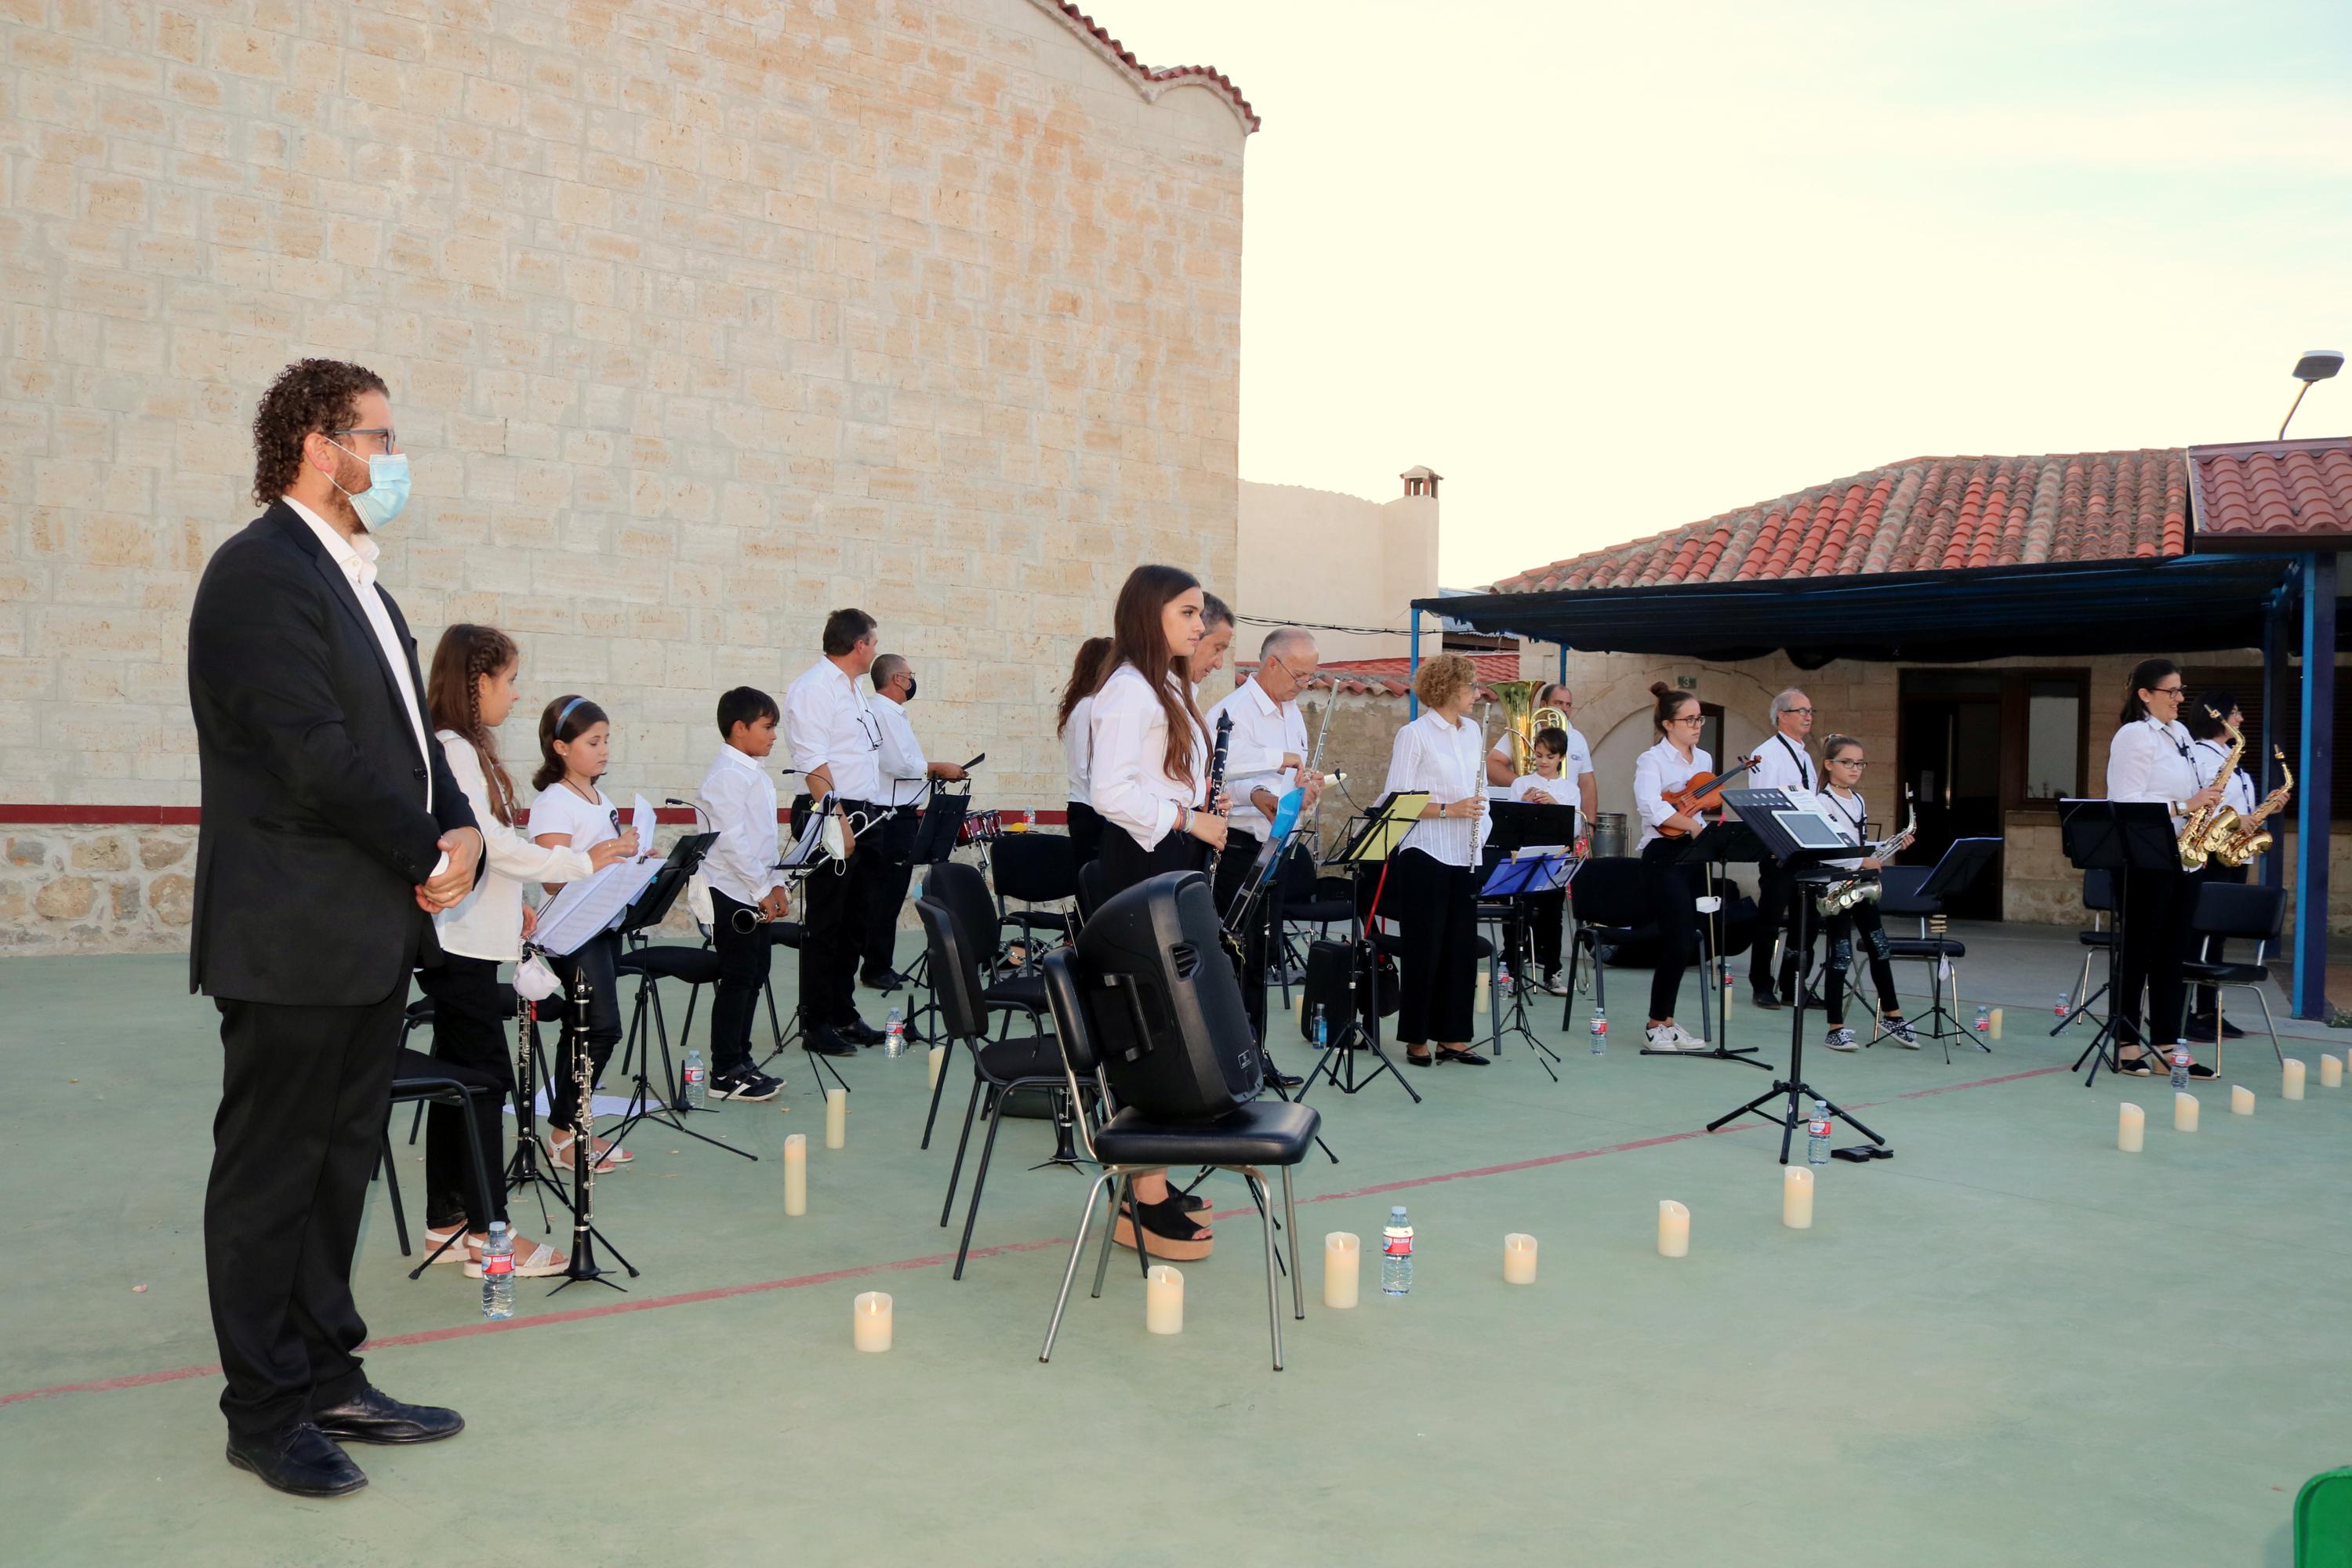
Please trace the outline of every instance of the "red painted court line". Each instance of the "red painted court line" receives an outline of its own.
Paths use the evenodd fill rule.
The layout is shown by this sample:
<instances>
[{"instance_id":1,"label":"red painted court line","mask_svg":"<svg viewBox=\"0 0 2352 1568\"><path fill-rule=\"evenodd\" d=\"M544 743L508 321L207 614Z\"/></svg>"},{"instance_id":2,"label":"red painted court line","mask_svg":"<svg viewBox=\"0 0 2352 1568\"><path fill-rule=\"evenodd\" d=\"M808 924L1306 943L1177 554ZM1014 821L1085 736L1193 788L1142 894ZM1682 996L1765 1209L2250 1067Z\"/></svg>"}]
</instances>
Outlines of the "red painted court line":
<instances>
[{"instance_id":1,"label":"red painted court line","mask_svg":"<svg viewBox=\"0 0 2352 1568\"><path fill-rule=\"evenodd\" d=\"M953 1253L940 1253L899 1260L656 1297L609 1301L590 1307L497 1321L472 1322L371 1340L362 1348L372 1351L494 1334L941 1266L952 1262ZM1711 1136L1702 1127L1595 1148L1402 1180L1310 1196L1300 1205L1354 1199L1453 1182L1522 1172ZM220 1363L205 1363L0 1394L0 1407L25 1401L82 1393L104 1393L219 1374ZM1896 1098L1908 1099L2010 1083L2068 1069L2053 1067L1909 1092ZM1062 1237L974 1247L968 1257L979 1258L1069 1247L1073 1238ZM1768 1124L1759 1118L1723 1128L1726 1133ZM1234 1209L1213 1214L1212 1219L1248 1215L1253 1210Z\"/></svg>"}]
</instances>

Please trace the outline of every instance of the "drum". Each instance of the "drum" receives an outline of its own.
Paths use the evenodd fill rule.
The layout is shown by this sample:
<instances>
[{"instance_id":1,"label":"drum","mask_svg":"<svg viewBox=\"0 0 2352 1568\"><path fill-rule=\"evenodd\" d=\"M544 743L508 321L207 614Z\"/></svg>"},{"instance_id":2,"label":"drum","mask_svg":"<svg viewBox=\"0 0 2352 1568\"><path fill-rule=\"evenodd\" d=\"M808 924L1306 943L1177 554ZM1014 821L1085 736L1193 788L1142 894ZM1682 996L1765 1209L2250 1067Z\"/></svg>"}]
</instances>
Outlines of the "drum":
<instances>
[{"instance_id":1,"label":"drum","mask_svg":"<svg viewBox=\"0 0 2352 1568\"><path fill-rule=\"evenodd\" d=\"M995 840L1003 837L1004 830L1001 813L996 810L967 813L958 831L958 844L963 846Z\"/></svg>"}]
</instances>

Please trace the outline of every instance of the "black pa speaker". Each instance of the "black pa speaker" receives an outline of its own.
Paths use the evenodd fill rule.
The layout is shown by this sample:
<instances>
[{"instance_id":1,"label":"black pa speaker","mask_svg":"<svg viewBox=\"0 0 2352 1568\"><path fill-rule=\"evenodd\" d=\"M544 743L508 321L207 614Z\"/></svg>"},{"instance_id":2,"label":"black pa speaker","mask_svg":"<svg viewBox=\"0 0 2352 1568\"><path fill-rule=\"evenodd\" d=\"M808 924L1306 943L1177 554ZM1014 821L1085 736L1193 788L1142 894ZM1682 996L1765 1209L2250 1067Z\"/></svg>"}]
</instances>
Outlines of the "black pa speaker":
<instances>
[{"instance_id":1,"label":"black pa speaker","mask_svg":"<svg viewBox=\"0 0 2352 1568\"><path fill-rule=\"evenodd\" d=\"M1349 970L1361 963L1359 951L1352 943L1319 939L1309 945L1299 1025L1302 1037L1312 1042L1317 1011L1321 1008L1331 1043L1338 1044L1347 1021ZM1381 1016L1396 1014L1400 1004L1399 973L1392 959L1381 953L1370 976L1359 968L1356 997L1358 1020L1368 1031L1376 1033L1375 1005Z\"/></svg>"},{"instance_id":2,"label":"black pa speaker","mask_svg":"<svg viewBox=\"0 0 2352 1568\"><path fill-rule=\"evenodd\" d=\"M1209 881L1197 871L1158 874L1108 900L1086 923L1077 943L1078 957L1108 988L1089 1010L1104 1069L1118 1102L1154 1121L1189 1122L1211 1120L1259 1093L1264 1068L1232 962L1224 949Z\"/></svg>"}]
</instances>

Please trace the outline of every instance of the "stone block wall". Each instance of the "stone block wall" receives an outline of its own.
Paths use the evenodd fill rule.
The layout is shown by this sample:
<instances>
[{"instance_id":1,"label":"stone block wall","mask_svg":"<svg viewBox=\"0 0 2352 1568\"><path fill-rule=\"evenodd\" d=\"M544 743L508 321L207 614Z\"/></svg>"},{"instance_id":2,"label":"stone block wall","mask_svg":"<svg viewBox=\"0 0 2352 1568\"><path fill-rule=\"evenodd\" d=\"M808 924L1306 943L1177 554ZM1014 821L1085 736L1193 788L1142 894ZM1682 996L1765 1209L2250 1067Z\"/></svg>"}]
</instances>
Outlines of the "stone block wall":
<instances>
[{"instance_id":1,"label":"stone block wall","mask_svg":"<svg viewBox=\"0 0 2352 1568\"><path fill-rule=\"evenodd\" d=\"M196 829L186 826L105 826L62 825L0 828L0 954L184 950L192 914Z\"/></svg>"}]
</instances>

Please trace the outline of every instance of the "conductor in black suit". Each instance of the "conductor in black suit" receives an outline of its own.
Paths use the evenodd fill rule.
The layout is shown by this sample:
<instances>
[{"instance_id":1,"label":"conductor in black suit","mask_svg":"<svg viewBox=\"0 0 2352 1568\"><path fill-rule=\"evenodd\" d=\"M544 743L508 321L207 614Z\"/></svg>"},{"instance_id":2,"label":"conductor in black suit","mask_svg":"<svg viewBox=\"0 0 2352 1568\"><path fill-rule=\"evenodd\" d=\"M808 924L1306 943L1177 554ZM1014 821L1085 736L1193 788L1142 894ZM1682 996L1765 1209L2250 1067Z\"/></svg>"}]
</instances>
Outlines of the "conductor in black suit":
<instances>
[{"instance_id":1,"label":"conductor in black suit","mask_svg":"<svg viewBox=\"0 0 2352 1568\"><path fill-rule=\"evenodd\" d=\"M359 365L308 359L286 369L263 397L255 420L256 497L268 510L213 554L197 590L189 626L189 684L203 781L190 981L217 1004L225 1053L204 1222L209 1301L225 1375L229 1460L284 1491L322 1496L352 1492L367 1481L339 1442L416 1442L451 1436L464 1425L454 1411L403 1405L370 1386L355 1352L366 1336L349 1279L414 968L438 960L431 913L458 902L477 879L482 837L425 717L414 641L395 603L375 584L376 529L396 517L408 489L384 383Z\"/></svg>"}]
</instances>

